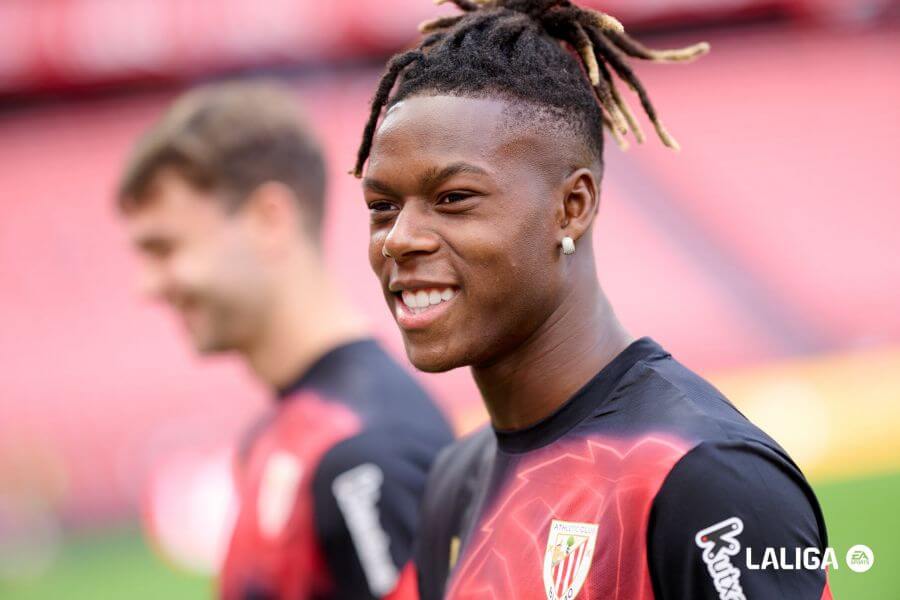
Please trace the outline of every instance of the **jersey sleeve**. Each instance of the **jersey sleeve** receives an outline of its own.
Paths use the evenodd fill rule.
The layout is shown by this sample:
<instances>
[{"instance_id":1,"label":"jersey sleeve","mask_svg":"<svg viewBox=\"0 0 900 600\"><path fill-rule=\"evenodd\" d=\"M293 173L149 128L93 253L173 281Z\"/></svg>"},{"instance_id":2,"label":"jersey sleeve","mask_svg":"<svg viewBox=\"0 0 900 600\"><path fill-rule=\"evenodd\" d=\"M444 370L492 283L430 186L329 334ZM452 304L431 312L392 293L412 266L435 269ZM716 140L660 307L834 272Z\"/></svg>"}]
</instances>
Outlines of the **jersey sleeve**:
<instances>
[{"instance_id":1,"label":"jersey sleeve","mask_svg":"<svg viewBox=\"0 0 900 600\"><path fill-rule=\"evenodd\" d=\"M313 483L314 520L319 547L335 586L334 598L351 600L378 599L404 600L415 598L415 574L411 564L413 538L427 465L430 461L424 453L420 457L414 449L406 447L400 452L401 443L382 432L373 431L361 434L340 443L326 453L317 470Z\"/></svg>"},{"instance_id":2,"label":"jersey sleeve","mask_svg":"<svg viewBox=\"0 0 900 600\"><path fill-rule=\"evenodd\" d=\"M655 598L659 600L730 600L784 598L817 600L831 598L823 568L804 568L804 552L810 557L807 566L821 562L827 542L824 522L815 496L797 467L785 456L760 443L714 443L706 442L692 449L673 467L654 500L648 523L648 559ZM767 548L773 548L767 558L776 558L781 568L763 567ZM785 559L794 568L788 569L780 562Z\"/></svg>"}]
</instances>

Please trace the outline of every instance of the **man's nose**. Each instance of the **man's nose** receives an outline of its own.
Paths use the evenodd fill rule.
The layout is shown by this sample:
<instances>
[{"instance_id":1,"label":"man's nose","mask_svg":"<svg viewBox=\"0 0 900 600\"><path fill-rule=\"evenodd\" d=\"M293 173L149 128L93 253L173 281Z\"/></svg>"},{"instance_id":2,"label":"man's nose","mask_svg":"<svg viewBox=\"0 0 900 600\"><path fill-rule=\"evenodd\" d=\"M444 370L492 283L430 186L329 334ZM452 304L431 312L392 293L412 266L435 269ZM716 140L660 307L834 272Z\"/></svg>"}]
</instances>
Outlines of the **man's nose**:
<instances>
[{"instance_id":1,"label":"man's nose","mask_svg":"<svg viewBox=\"0 0 900 600\"><path fill-rule=\"evenodd\" d=\"M400 211L395 220L393 226L386 237L384 243L384 254L400 262L413 256L431 254L439 248L439 238L429 226L429 217L422 208L418 207L415 203L407 203Z\"/></svg>"},{"instance_id":2,"label":"man's nose","mask_svg":"<svg viewBox=\"0 0 900 600\"><path fill-rule=\"evenodd\" d=\"M144 267L139 274L136 283L136 291L142 297L151 300L157 301L164 300L168 293L169 285L167 277L162 269L149 267Z\"/></svg>"}]
</instances>

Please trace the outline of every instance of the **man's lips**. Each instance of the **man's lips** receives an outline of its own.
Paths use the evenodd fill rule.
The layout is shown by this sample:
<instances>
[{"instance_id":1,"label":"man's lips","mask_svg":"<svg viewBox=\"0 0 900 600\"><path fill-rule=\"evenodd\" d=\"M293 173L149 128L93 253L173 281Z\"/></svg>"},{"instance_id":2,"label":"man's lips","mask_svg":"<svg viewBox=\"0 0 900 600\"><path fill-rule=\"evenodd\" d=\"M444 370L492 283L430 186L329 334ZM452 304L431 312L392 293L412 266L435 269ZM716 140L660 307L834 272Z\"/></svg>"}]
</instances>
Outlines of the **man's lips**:
<instances>
[{"instance_id":1,"label":"man's lips","mask_svg":"<svg viewBox=\"0 0 900 600\"><path fill-rule=\"evenodd\" d=\"M431 284L417 287L394 286L399 289L393 292L395 316L398 323L402 329L409 330L422 329L430 325L447 311L450 305L454 303L459 293L459 287L440 284Z\"/></svg>"}]
</instances>

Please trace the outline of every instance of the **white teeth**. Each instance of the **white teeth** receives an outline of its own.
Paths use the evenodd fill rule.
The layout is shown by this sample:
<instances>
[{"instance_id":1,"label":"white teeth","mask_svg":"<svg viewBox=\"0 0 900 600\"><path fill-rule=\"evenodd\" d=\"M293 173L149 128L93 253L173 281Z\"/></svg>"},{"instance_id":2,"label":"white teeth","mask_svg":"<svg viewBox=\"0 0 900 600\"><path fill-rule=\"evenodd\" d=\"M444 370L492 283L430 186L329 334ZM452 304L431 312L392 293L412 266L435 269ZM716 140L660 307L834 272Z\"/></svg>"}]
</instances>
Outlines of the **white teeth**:
<instances>
[{"instance_id":1,"label":"white teeth","mask_svg":"<svg viewBox=\"0 0 900 600\"><path fill-rule=\"evenodd\" d=\"M439 304L444 301L450 301L456 296L457 291L451 288L445 288L441 289L421 289L416 291L404 290L401 293L401 298L404 304L415 313L422 312L432 306Z\"/></svg>"},{"instance_id":2,"label":"white teeth","mask_svg":"<svg viewBox=\"0 0 900 600\"><path fill-rule=\"evenodd\" d=\"M417 308L416 298L416 294L412 292L407 290L403 290L401 294L404 304L409 308Z\"/></svg>"}]
</instances>

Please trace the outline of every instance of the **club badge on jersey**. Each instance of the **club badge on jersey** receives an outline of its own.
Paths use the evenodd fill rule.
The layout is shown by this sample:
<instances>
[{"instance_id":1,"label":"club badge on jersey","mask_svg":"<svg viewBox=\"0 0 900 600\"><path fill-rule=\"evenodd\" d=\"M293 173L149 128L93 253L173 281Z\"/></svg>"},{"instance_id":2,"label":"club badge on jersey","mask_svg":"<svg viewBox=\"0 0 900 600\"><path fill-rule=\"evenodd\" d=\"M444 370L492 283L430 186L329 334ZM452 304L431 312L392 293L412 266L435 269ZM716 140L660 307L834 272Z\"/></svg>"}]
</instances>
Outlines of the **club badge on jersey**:
<instances>
[{"instance_id":1,"label":"club badge on jersey","mask_svg":"<svg viewBox=\"0 0 900 600\"><path fill-rule=\"evenodd\" d=\"M591 566L599 526L595 524L552 520L543 567L543 580L548 600L573 600L578 594L585 582Z\"/></svg>"},{"instance_id":2,"label":"club badge on jersey","mask_svg":"<svg viewBox=\"0 0 900 600\"><path fill-rule=\"evenodd\" d=\"M267 539L274 539L280 536L290 519L293 508L295 504L304 470L301 462L292 454L285 452L276 452L270 457L265 466L261 481L257 509L257 517L260 531Z\"/></svg>"}]
</instances>

